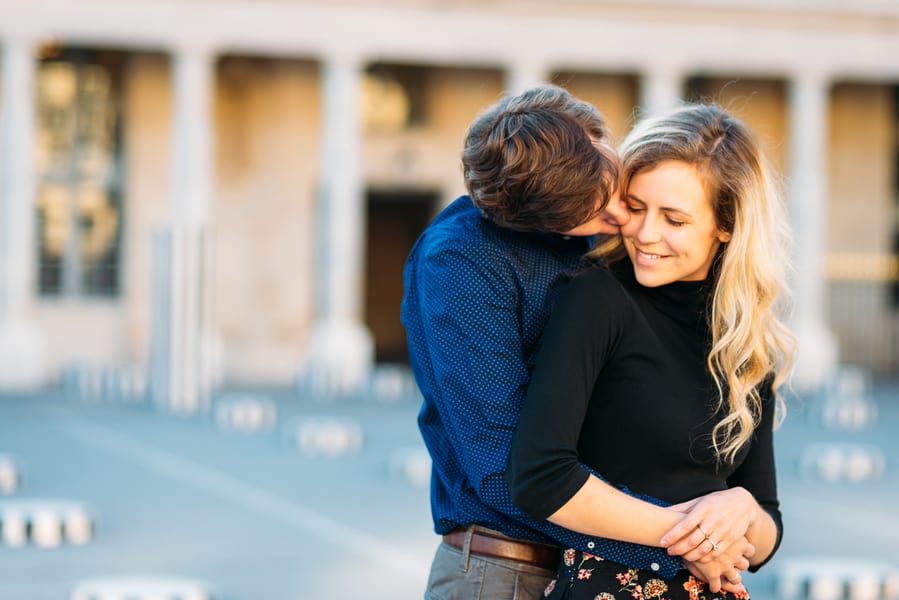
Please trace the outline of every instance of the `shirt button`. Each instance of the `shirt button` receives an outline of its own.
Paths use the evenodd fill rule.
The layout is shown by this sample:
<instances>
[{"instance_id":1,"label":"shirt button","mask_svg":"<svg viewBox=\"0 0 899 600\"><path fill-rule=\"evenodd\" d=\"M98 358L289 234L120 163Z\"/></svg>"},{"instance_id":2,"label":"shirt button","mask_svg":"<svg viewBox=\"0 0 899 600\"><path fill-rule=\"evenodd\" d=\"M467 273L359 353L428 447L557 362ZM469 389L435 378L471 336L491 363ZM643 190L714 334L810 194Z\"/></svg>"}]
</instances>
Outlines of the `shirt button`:
<instances>
[{"instance_id":1,"label":"shirt button","mask_svg":"<svg viewBox=\"0 0 899 600\"><path fill-rule=\"evenodd\" d=\"M656 571L657 571L660 569L660 565L658 563L654 562L650 565L651 570Z\"/></svg>"},{"instance_id":2,"label":"shirt button","mask_svg":"<svg viewBox=\"0 0 899 600\"><path fill-rule=\"evenodd\" d=\"M592 549L595 547L595 543L591 541L587 543L587 547L590 549Z\"/></svg>"}]
</instances>

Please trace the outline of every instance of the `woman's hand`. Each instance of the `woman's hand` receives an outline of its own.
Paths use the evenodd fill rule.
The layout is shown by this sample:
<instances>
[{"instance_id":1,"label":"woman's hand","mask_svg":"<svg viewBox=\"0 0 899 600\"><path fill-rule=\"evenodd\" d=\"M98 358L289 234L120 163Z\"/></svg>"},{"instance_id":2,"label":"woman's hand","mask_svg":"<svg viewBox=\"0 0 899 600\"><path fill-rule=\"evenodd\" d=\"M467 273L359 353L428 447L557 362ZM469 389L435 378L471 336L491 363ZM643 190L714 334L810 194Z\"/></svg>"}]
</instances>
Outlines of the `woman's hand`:
<instances>
[{"instance_id":1,"label":"woman's hand","mask_svg":"<svg viewBox=\"0 0 899 600\"><path fill-rule=\"evenodd\" d=\"M743 487L736 487L713 493L667 508L684 513L684 517L660 539L660 545L668 550L669 555L678 555L688 562L708 563L721 556L737 541L743 539L750 527L757 519L761 509L751 494Z\"/></svg>"},{"instance_id":2,"label":"woman's hand","mask_svg":"<svg viewBox=\"0 0 899 600\"><path fill-rule=\"evenodd\" d=\"M684 565L692 575L708 583L710 592L715 593L721 591L733 593L739 596L749 595L742 581L742 572L749 567L749 559L756 550L746 539L741 538L720 553L718 557L703 562L683 560Z\"/></svg>"}]
</instances>

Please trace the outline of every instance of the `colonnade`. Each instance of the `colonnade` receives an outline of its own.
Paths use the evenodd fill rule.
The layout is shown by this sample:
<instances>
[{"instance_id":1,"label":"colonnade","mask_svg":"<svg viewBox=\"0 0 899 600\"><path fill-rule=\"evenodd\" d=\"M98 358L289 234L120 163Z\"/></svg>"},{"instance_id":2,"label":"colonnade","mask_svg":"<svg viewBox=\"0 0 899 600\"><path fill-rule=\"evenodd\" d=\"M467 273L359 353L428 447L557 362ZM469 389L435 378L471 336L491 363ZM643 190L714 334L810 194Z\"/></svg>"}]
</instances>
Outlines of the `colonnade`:
<instances>
[{"instance_id":1,"label":"colonnade","mask_svg":"<svg viewBox=\"0 0 899 600\"><path fill-rule=\"evenodd\" d=\"M366 379L373 355L373 343L363 321L364 236L366 203L361 161L363 134L357 109L367 62L364 56L336 53L321 59L322 126L316 252L316 311L306 358L297 368L310 384L323 391L349 391ZM171 50L173 69L173 119L169 235L194 240L197 258L180 265L177 252L170 252L169 286L158 286L156 302L168 302L169 311L152 326L158 364L168 373L165 396L183 399L187 406L203 403L211 373L208 342L214 335L209 317L208 260L208 229L214 208L215 184L213 179L214 131L212 104L216 59L215 48L185 45ZM31 161L35 140L35 111L36 39L0 39L0 186L0 389L34 388L46 381L42 342L29 310L35 290L35 169ZM796 235L796 327L803 348L796 375L799 386L813 386L821 382L836 361L836 346L827 328L824 314L827 193L827 132L830 80L826 74L802 74L789 79L789 155L790 207ZM672 107L681 93L689 68L675 64L647 67L641 75L641 103L650 114ZM544 64L524 62L505 66L505 86L518 91L548 78L552 71Z\"/></svg>"}]
</instances>

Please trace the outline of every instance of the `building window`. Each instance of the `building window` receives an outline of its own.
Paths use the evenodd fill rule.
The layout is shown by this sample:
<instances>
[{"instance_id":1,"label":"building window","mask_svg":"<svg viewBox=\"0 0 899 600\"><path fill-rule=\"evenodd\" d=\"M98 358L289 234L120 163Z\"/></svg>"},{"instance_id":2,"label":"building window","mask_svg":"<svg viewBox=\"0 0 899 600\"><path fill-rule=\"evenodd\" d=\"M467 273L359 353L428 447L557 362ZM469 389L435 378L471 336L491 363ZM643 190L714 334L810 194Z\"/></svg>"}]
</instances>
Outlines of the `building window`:
<instances>
[{"instance_id":1,"label":"building window","mask_svg":"<svg viewBox=\"0 0 899 600\"><path fill-rule=\"evenodd\" d=\"M363 120L366 130L373 133L396 133L426 124L425 106L426 102L425 94L427 87L427 69L422 67L388 64L373 64L367 69L363 82Z\"/></svg>"},{"instance_id":2,"label":"building window","mask_svg":"<svg viewBox=\"0 0 899 600\"><path fill-rule=\"evenodd\" d=\"M51 48L44 48L38 70L37 109L37 135L38 169L37 193L38 291L43 297L113 297L119 294L121 276L120 259L122 220L121 90L122 54L117 52Z\"/></svg>"}]
</instances>

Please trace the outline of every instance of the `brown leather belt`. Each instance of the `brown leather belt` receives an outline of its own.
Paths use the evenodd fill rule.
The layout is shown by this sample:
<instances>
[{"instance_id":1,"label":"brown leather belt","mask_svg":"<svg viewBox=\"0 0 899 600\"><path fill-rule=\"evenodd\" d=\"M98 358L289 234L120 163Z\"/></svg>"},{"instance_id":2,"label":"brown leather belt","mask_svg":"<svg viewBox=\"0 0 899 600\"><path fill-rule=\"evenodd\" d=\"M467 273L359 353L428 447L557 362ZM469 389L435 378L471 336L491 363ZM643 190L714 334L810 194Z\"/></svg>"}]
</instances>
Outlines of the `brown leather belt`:
<instances>
[{"instance_id":1,"label":"brown leather belt","mask_svg":"<svg viewBox=\"0 0 899 600\"><path fill-rule=\"evenodd\" d=\"M472 534L469 550L471 554L521 562L553 571L557 569L559 558L560 548L528 541L490 535L490 533L475 529ZM443 536L443 541L452 547L461 550L464 546L467 530L462 528L457 528Z\"/></svg>"}]
</instances>

